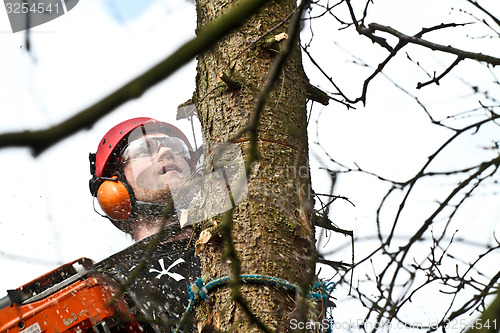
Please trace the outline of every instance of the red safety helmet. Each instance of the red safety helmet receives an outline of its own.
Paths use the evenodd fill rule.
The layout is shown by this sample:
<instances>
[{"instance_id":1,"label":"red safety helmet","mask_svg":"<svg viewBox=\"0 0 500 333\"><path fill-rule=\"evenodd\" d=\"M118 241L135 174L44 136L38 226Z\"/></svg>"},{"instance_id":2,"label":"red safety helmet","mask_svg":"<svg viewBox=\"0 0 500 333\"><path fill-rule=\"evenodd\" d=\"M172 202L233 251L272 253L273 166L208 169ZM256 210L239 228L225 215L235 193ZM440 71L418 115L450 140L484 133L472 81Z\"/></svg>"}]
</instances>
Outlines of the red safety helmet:
<instances>
[{"instance_id":1,"label":"red safety helmet","mask_svg":"<svg viewBox=\"0 0 500 333\"><path fill-rule=\"evenodd\" d=\"M121 151L127 142L128 135L135 129L141 126L148 128L148 131L160 131L170 136L179 138L185 143L189 150L190 154L190 159L189 164L192 170L194 169L194 153L188 139L180 129L168 123L158 121L154 119L145 117L140 117L127 120L111 128L104 136L98 145L97 152L89 155L91 173L92 177L89 182L91 194L98 199L99 204L108 217L113 221L116 226L125 231L123 227L117 222L121 220L127 220L132 214L134 210L140 210L149 213L162 213L165 207L159 205L141 202L136 201L132 190L124 178L115 175L118 167L116 163Z\"/></svg>"}]
</instances>

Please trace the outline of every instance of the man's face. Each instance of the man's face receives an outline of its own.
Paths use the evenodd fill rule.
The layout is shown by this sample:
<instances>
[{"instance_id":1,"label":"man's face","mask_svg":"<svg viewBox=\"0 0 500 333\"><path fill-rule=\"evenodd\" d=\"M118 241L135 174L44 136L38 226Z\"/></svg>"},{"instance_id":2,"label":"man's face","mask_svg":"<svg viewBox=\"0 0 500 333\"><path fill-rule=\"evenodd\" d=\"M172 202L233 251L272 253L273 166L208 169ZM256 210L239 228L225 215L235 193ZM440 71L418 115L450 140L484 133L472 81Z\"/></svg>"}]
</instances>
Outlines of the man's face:
<instances>
[{"instance_id":1,"label":"man's face","mask_svg":"<svg viewBox=\"0 0 500 333\"><path fill-rule=\"evenodd\" d=\"M176 193L189 178L191 174L190 167L188 162L189 154L185 145L180 139L159 133L147 134L140 138L131 142L125 149L122 156L124 160L124 170L125 176L133 190L137 200L154 203L165 204L167 200L171 200L171 193Z\"/></svg>"}]
</instances>

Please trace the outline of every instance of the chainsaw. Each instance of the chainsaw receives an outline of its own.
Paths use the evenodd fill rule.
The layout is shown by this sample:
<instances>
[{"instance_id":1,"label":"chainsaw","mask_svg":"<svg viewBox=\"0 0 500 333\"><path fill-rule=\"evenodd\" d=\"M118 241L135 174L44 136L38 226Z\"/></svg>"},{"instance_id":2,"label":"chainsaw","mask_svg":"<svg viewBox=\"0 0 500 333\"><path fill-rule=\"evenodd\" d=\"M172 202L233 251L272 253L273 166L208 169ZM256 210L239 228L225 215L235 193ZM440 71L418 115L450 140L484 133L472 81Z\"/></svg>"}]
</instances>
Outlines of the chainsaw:
<instances>
[{"instance_id":1,"label":"chainsaw","mask_svg":"<svg viewBox=\"0 0 500 333\"><path fill-rule=\"evenodd\" d=\"M122 332L134 333L153 332L169 332L178 324L189 302L188 288L200 274L200 264L194 253L194 246L191 238L192 230L181 230L177 224L166 228L161 232L138 242L127 248L97 263L87 258L81 258L64 265L14 290L8 290L6 297L0 299L0 333L51 333L72 332L76 333L97 332L101 333Z\"/></svg>"}]
</instances>

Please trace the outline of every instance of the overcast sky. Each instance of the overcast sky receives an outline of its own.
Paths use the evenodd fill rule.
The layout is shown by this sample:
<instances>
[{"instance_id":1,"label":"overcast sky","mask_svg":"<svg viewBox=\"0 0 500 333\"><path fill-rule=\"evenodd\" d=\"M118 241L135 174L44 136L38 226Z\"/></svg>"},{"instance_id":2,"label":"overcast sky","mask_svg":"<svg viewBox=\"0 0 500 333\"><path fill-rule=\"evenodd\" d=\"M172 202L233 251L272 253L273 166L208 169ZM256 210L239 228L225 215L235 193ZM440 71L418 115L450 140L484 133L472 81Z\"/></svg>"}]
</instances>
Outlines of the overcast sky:
<instances>
[{"instance_id":1,"label":"overcast sky","mask_svg":"<svg viewBox=\"0 0 500 333\"><path fill-rule=\"evenodd\" d=\"M81 0L75 8L59 18L30 30L32 52L27 53L23 32L12 34L5 10L0 7L0 132L48 127L65 119L98 100L168 55L194 35L196 18L194 4L184 0ZM95 152L97 144L105 132L120 121L137 116L148 116L174 123L192 138L190 122L184 120L175 122L176 106L191 98L195 82L195 62L191 62L171 77L149 91L138 100L128 103L100 121L90 130L81 131L35 158L25 149L0 149L0 208L0 298L7 289L15 288L64 263L83 257L100 260L130 244L131 240L93 211L88 186L89 173L88 152ZM351 166L358 165L395 180L406 180L451 133L429 125L429 120L410 96L403 94L386 79L382 77L374 81L366 109L360 105L353 111L334 104L326 108L317 107L311 116L310 141L314 155L325 157L314 143L319 139L335 159ZM350 39L359 37L334 31L326 23L315 26L313 46L326 48L315 59L339 77L350 77L341 84L352 98L359 94L362 81L372 69L352 62L353 57L372 61L367 65L374 66L385 56L384 50L372 51L370 42L352 45ZM334 205L332 212L339 226L359 232L373 231L373 213L380 201L373 199L388 187L369 176L339 177L339 194L349 197L356 207L344 202ZM401 1L378 2L371 18L415 34L422 25L433 25L454 19L458 13L450 10L454 1L422 2L410 8ZM477 107L477 100L461 79L472 72L478 81L491 80L487 70L469 62L443 82L443 87L430 87L421 94L424 102L444 115L451 111ZM436 166L466 166L490 153L480 148L481 142L491 142L490 137L498 138L497 127L480 132L474 141L451 148ZM478 211L484 212L481 218L489 235L498 228L500 210L490 194L486 195L465 213L460 232L464 235L472 235L476 226L469 221L478 219ZM427 80L424 72L412 63L405 67L387 68L388 75L414 94L417 80ZM440 184L429 184L428 190L420 192L420 204L409 208L409 215L400 234L408 235L422 215L423 208L434 203L435 198L427 195L443 190ZM414 47L409 47L410 54L429 64L439 64L438 70L446 68L451 57L430 55ZM498 56L498 44L471 39L463 42L462 47ZM318 172L319 164L311 157L314 190L327 193L329 183L324 173ZM304 57L308 75L314 85L329 86L325 80ZM350 256L348 249L340 253L341 259L349 262ZM436 41L445 43L447 36L436 34ZM305 30L303 40L309 37Z\"/></svg>"},{"instance_id":2,"label":"overcast sky","mask_svg":"<svg viewBox=\"0 0 500 333\"><path fill-rule=\"evenodd\" d=\"M63 16L31 30L32 51L28 54L25 49L23 32L12 34L6 12L0 9L0 103L2 111L1 132L25 129L44 128L57 123L95 102L171 53L177 47L194 36L195 18L194 5L185 1L108 1L84 0ZM107 130L119 122L137 116L148 116L175 123L191 137L191 126L187 120L175 122L176 107L190 98L194 89L195 66L193 62L164 82L148 92L139 100L128 103L101 121L92 129L80 132L50 149L37 158L33 158L27 149L5 149L0 151L2 175L0 201L0 266L3 272L12 272L0 276L0 294L17 287L59 265L83 256L100 260L131 243L130 239L93 211L92 200L88 188L89 171L88 154L96 151L98 142Z\"/></svg>"}]
</instances>

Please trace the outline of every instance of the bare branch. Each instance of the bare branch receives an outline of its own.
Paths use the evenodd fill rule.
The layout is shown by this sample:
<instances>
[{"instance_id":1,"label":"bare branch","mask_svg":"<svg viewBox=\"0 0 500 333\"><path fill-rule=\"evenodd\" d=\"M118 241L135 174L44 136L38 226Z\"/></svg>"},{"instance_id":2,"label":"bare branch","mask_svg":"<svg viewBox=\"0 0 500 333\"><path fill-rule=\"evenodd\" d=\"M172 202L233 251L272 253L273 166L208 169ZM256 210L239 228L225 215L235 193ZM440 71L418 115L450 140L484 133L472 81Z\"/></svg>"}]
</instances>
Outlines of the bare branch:
<instances>
[{"instance_id":1,"label":"bare branch","mask_svg":"<svg viewBox=\"0 0 500 333\"><path fill-rule=\"evenodd\" d=\"M456 66L464 59L460 57L457 57L457 58L442 74L437 77L435 77L431 80L428 81L424 83L420 83L420 81L417 85L417 89L421 89L421 88L433 83L436 83L436 85L439 85L439 81L446 75Z\"/></svg>"},{"instance_id":2,"label":"bare branch","mask_svg":"<svg viewBox=\"0 0 500 333\"><path fill-rule=\"evenodd\" d=\"M118 107L126 102L139 97L150 88L168 77L199 54L209 49L231 31L239 27L269 0L243 0L230 11L198 33L197 37L186 43L171 55L148 71L129 82L97 103L79 112L69 119L49 128L40 130L8 133L0 135L0 148L7 147L28 147L32 149L34 156L38 155L50 147L80 130L92 127L97 121Z\"/></svg>"},{"instance_id":3,"label":"bare branch","mask_svg":"<svg viewBox=\"0 0 500 333\"><path fill-rule=\"evenodd\" d=\"M479 9L487 15L500 27L500 19L499 19L483 7L476 1L472 0L468 0L468 1Z\"/></svg>"},{"instance_id":4,"label":"bare branch","mask_svg":"<svg viewBox=\"0 0 500 333\"><path fill-rule=\"evenodd\" d=\"M494 66L500 65L500 58L482 54L483 53L477 53L466 51L450 46L446 46L428 41L419 37L418 34L414 36L409 36L402 33L388 26L381 25L377 23L370 23L369 26L370 31L374 32L379 31L385 32L390 34L394 36L399 39L400 43L402 42L406 44L410 43L423 46L435 51L439 51L447 53L453 54L463 59L469 59L487 63Z\"/></svg>"}]
</instances>

